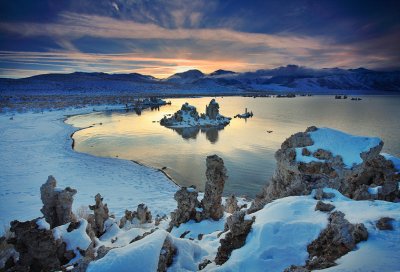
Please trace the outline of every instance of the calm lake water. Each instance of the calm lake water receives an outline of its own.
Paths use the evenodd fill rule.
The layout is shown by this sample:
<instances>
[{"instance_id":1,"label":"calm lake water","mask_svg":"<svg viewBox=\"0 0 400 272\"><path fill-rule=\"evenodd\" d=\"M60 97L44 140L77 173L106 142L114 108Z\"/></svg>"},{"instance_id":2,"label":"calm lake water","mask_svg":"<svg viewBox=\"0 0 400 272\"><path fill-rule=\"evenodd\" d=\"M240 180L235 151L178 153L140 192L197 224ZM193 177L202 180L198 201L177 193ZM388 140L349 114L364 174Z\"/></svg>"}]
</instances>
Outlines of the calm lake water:
<instances>
[{"instance_id":1,"label":"calm lake water","mask_svg":"<svg viewBox=\"0 0 400 272\"><path fill-rule=\"evenodd\" d=\"M199 113L205 112L205 107L210 101L211 97L199 98L169 99L173 103L156 110L144 110L140 116L134 112L116 111L98 112L70 117L66 122L80 128L94 126L74 133L75 151L106 157L117 157L121 159L133 160L157 168L166 167L165 172L181 185L188 186L193 184L203 191L205 179L205 160L207 155L216 154L223 158L229 175L224 193L254 197L268 181L275 169L274 154L284 140L294 133L305 130L309 126L329 127L341 130L352 134L368 136L379 136L384 142L384 152L400 157L400 96L366 96L360 101L336 100L331 96L312 96L314 97L273 98L217 97L216 101L220 104L220 113L231 117L248 109L254 112L254 117L246 120L235 118L224 129L204 131L196 129L182 131L166 128L157 123L164 115L176 112L185 101L197 107Z\"/></svg>"}]
</instances>

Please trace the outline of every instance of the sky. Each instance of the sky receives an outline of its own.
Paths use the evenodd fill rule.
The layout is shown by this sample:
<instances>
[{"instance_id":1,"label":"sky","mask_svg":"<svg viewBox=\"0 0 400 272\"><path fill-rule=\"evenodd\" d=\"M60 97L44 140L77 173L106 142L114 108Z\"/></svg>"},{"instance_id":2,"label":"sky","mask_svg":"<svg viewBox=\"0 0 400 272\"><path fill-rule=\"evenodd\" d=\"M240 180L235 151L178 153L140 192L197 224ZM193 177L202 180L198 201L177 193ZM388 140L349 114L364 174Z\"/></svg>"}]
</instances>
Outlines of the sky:
<instances>
[{"instance_id":1,"label":"sky","mask_svg":"<svg viewBox=\"0 0 400 272\"><path fill-rule=\"evenodd\" d=\"M400 1L380 0L270 0L203 0L152 0L0 0L0 77L20 78L45 73L68 73L76 71L118 73L140 73L162 78L191 69L199 69L207 74L220 68L239 72L273 68L293 64L315 68L353 68L362 67L378 70L400 69Z\"/></svg>"}]
</instances>

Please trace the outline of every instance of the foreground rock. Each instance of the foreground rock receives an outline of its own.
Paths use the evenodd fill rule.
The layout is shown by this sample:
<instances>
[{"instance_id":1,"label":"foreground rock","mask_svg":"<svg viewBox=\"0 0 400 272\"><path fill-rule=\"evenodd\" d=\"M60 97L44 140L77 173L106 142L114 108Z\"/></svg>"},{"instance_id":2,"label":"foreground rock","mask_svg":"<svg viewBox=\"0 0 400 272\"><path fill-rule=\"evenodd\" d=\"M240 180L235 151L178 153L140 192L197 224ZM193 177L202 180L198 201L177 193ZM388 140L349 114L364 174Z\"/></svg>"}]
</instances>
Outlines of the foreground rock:
<instances>
[{"instance_id":1,"label":"foreground rock","mask_svg":"<svg viewBox=\"0 0 400 272\"><path fill-rule=\"evenodd\" d=\"M310 127L304 132L297 133L286 139L275 155L277 162L276 170L270 182L256 199L251 208L251 212L258 210L272 200L288 196L310 194L313 189L328 187L336 189L346 196L356 200L376 199L390 201L395 201L399 199L400 195L397 183L400 177L392 162L379 154L383 146L383 142L378 138L359 137L346 134L333 129Z\"/></svg>"},{"instance_id":2,"label":"foreground rock","mask_svg":"<svg viewBox=\"0 0 400 272\"><path fill-rule=\"evenodd\" d=\"M171 220L170 224L171 228L174 226L178 227L180 224L190 221L188 220L193 220L200 221L201 219L200 208L200 204L197 198L198 196L198 192L195 187L183 187L176 192L174 198L177 202L177 209L171 213Z\"/></svg>"},{"instance_id":3,"label":"foreground rock","mask_svg":"<svg viewBox=\"0 0 400 272\"><path fill-rule=\"evenodd\" d=\"M175 226L178 227L180 224L188 222L190 220L194 220L198 222L204 219L209 219L218 220L223 217L224 207L222 204L222 195L226 178L226 169L223 160L216 155L207 156L206 163L207 168L206 173L207 182L206 180L204 197L200 203L198 200L198 192L195 186L189 187L183 187L175 193L174 197L177 202L177 208L171 215L170 229Z\"/></svg>"},{"instance_id":4,"label":"foreground rock","mask_svg":"<svg viewBox=\"0 0 400 272\"><path fill-rule=\"evenodd\" d=\"M219 104L213 98L209 104L206 108L206 114L198 114L196 107L192 106L187 103L183 104L180 110L175 113L170 117L165 116L160 120L160 124L167 127L174 128L202 127L223 127L230 123L230 118L228 118L219 114Z\"/></svg>"},{"instance_id":5,"label":"foreground rock","mask_svg":"<svg viewBox=\"0 0 400 272\"><path fill-rule=\"evenodd\" d=\"M208 156L206 160L206 167L207 165L206 175L207 181L205 187L205 192L204 197L202 201L203 211L203 218L210 218L214 220L218 220L222 218L224 210L222 203L221 205L223 191L226 178L227 178L226 171L222 158L221 158L216 155Z\"/></svg>"},{"instance_id":6,"label":"foreground rock","mask_svg":"<svg viewBox=\"0 0 400 272\"><path fill-rule=\"evenodd\" d=\"M227 232L225 238L221 239L220 243L221 243L216 256L215 261L216 265L221 265L226 262L229 258L233 250L241 247L245 244L246 238L251 229L251 227L255 219L254 217L250 219L245 219L246 213L245 211L237 211L227 219L225 230L229 232Z\"/></svg>"},{"instance_id":7,"label":"foreground rock","mask_svg":"<svg viewBox=\"0 0 400 272\"><path fill-rule=\"evenodd\" d=\"M92 217L88 220L91 225L92 225L93 229L96 234L97 237L101 236L104 232L104 223L109 217L109 210L107 206L107 204L103 204L103 199L99 193L95 197L95 205L93 205L89 206L90 210L94 210L94 217Z\"/></svg>"},{"instance_id":8,"label":"foreground rock","mask_svg":"<svg viewBox=\"0 0 400 272\"><path fill-rule=\"evenodd\" d=\"M57 184L56 180L53 176L49 176L47 182L41 186L40 190L41 194L41 199L43 203L43 206L41 210L47 222L50 224L51 228L62 225L75 220L75 217L72 211L73 197L77 191L69 187L62 190L58 188L56 188Z\"/></svg>"},{"instance_id":9,"label":"foreground rock","mask_svg":"<svg viewBox=\"0 0 400 272\"><path fill-rule=\"evenodd\" d=\"M72 251L67 251L65 243L63 241L54 239L52 230L40 228L37 223L38 218L33 220L24 222L15 221L11 222L11 226L10 230L14 233L15 237L8 240L9 243L13 244L19 255L19 259L14 268L13 266L14 271L52 271L60 269L61 265L68 263L75 255Z\"/></svg>"},{"instance_id":10,"label":"foreground rock","mask_svg":"<svg viewBox=\"0 0 400 272\"><path fill-rule=\"evenodd\" d=\"M367 240L368 236L367 230L363 224L350 224L344 217L344 213L336 211L331 214L329 218L329 223L326 229L321 232L318 238L311 243L307 248L309 255L309 257L304 267L298 267L292 266L289 271L302 271L294 269L303 269L305 268L309 270L324 269L336 265L335 260L353 250L359 242Z\"/></svg>"},{"instance_id":11,"label":"foreground rock","mask_svg":"<svg viewBox=\"0 0 400 272\"><path fill-rule=\"evenodd\" d=\"M147 206L143 203L142 203L140 204L139 204L136 211L132 211L126 210L125 212L125 216L122 217L120 221L120 228L124 227L129 221L130 224L135 223L132 221L136 219L139 224L151 223L152 221L152 216L150 211Z\"/></svg>"}]
</instances>

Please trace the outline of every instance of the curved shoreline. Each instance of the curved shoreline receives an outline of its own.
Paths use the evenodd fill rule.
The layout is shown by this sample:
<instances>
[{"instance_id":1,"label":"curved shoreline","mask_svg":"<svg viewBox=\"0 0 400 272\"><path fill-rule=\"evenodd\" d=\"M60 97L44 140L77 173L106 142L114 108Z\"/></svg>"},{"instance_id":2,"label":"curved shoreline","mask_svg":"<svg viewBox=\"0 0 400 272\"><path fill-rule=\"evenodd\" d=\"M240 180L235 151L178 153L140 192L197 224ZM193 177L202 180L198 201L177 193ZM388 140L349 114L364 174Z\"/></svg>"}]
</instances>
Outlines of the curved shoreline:
<instances>
[{"instance_id":1,"label":"curved shoreline","mask_svg":"<svg viewBox=\"0 0 400 272\"><path fill-rule=\"evenodd\" d=\"M162 169L147 165L135 160L130 160L117 158L111 157L106 157L107 158L119 160L131 161L131 162L144 167L158 171L164 174L164 176L168 179L175 185L181 188L181 185L180 185L167 173ZM75 140L73 137L75 133L85 129L91 128L95 126L97 124L94 124L89 126L81 128L78 128L70 134L70 139L72 140L71 147L72 150L77 153L81 153L75 150ZM74 126L66 123L66 119L67 120L71 117L76 116L90 114L88 113L79 113L81 114L68 115L64 118L63 123L72 127L77 128ZM98 157L103 158L105 158L100 156L95 156ZM105 112L103 111L95 111L98 112ZM96 155L91 154L90 155L94 156ZM89 153L84 153L87 154Z\"/></svg>"}]
</instances>

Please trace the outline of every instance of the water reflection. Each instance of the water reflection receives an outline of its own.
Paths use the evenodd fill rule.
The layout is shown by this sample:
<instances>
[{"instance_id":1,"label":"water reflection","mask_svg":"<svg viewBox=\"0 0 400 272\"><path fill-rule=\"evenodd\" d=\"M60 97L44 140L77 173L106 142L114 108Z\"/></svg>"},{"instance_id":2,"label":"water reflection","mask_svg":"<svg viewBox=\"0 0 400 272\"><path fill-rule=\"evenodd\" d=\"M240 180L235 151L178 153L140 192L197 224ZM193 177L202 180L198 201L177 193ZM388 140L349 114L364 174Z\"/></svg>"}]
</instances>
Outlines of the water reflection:
<instances>
[{"instance_id":1,"label":"water reflection","mask_svg":"<svg viewBox=\"0 0 400 272\"><path fill-rule=\"evenodd\" d=\"M198 127L178 128L170 128L178 134L184 139L197 139L197 137L200 131L205 134L206 138L210 143L215 144L218 140L219 131L224 129L224 125L220 127Z\"/></svg>"},{"instance_id":2,"label":"water reflection","mask_svg":"<svg viewBox=\"0 0 400 272\"><path fill-rule=\"evenodd\" d=\"M312 97L298 97L291 99L227 97L215 99L220 105L221 114L232 117L246 107L251 109L256 113L251 120L233 118L230 124L223 129L213 128L172 129L161 126L158 121L165 115L172 114L181 108L182 103L188 102L198 108L204 108L210 101L210 97L195 98L171 99L172 104L157 108L142 110L140 116L134 111L100 112L70 117L66 122L81 128L91 126L90 128L77 131L74 135L76 151L99 156L133 160L158 168L168 167L165 171L176 181L183 186L196 185L201 191L205 183L205 157L215 153L224 159L229 175L223 194L231 194L255 196L272 176L275 168L274 154L284 140L292 134L304 130L311 125L336 128L357 135L365 135L381 137L385 144L383 151L400 157L400 146L398 136L400 132L399 122L400 118L400 96L384 97L365 97L360 101L338 100L328 96L314 96Z\"/></svg>"}]
</instances>

